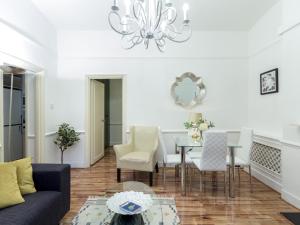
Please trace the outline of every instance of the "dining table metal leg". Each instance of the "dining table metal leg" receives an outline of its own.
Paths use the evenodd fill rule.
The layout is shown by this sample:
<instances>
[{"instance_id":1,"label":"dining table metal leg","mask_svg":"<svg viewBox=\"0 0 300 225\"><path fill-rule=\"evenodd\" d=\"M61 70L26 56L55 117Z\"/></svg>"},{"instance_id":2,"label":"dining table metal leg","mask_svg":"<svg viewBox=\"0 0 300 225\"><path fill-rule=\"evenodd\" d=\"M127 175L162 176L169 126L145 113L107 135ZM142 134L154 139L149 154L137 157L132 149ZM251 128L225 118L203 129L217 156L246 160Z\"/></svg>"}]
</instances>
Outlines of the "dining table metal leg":
<instances>
[{"instance_id":1,"label":"dining table metal leg","mask_svg":"<svg viewBox=\"0 0 300 225\"><path fill-rule=\"evenodd\" d=\"M230 179L229 194L230 197L233 198L235 197L235 148L232 146L229 147L230 159L230 171L231 171L229 179Z\"/></svg>"},{"instance_id":2,"label":"dining table metal leg","mask_svg":"<svg viewBox=\"0 0 300 225\"><path fill-rule=\"evenodd\" d=\"M185 148L183 147L181 147L181 186L182 196L186 196L186 171L185 154Z\"/></svg>"},{"instance_id":3,"label":"dining table metal leg","mask_svg":"<svg viewBox=\"0 0 300 225\"><path fill-rule=\"evenodd\" d=\"M179 167L177 164L175 167L175 181L178 176L179 178ZM178 147L176 143L175 145L175 153L178 154L179 154Z\"/></svg>"}]
</instances>

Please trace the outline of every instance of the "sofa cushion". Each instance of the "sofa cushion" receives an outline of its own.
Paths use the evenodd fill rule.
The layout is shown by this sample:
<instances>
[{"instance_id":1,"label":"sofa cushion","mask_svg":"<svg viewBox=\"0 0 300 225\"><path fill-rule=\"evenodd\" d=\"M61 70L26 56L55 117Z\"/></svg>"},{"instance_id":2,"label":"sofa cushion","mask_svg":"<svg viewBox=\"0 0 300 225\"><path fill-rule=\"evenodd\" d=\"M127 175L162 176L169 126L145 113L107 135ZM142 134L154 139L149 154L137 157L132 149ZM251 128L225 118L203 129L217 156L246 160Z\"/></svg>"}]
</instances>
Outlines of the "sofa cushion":
<instances>
[{"instance_id":1,"label":"sofa cushion","mask_svg":"<svg viewBox=\"0 0 300 225\"><path fill-rule=\"evenodd\" d=\"M138 151L134 151L136 152L132 152L127 154L120 158L120 161L133 162L145 163L149 163L151 158L151 152L146 152Z\"/></svg>"},{"instance_id":2,"label":"sofa cushion","mask_svg":"<svg viewBox=\"0 0 300 225\"><path fill-rule=\"evenodd\" d=\"M24 199L22 198L18 184L17 177L17 172L16 174L17 169L15 166L8 164L0 164L0 208L4 208L10 206L22 203L24 202ZM1 221L0 219L0 223L1 225Z\"/></svg>"},{"instance_id":3,"label":"sofa cushion","mask_svg":"<svg viewBox=\"0 0 300 225\"><path fill-rule=\"evenodd\" d=\"M29 194L36 192L36 188L35 190L32 174L32 167L31 162L32 162L30 157L26 157L28 158L21 159L14 161L8 163L14 165L17 167L17 174L18 184L20 188L22 195Z\"/></svg>"},{"instance_id":4,"label":"sofa cushion","mask_svg":"<svg viewBox=\"0 0 300 225\"><path fill-rule=\"evenodd\" d=\"M25 202L21 204L14 206L6 208L0 210L0 217L1 225L57 225L57 223L63 215L60 215L61 211L63 198L62 193L53 191L43 191L30 194L24 196Z\"/></svg>"}]
</instances>

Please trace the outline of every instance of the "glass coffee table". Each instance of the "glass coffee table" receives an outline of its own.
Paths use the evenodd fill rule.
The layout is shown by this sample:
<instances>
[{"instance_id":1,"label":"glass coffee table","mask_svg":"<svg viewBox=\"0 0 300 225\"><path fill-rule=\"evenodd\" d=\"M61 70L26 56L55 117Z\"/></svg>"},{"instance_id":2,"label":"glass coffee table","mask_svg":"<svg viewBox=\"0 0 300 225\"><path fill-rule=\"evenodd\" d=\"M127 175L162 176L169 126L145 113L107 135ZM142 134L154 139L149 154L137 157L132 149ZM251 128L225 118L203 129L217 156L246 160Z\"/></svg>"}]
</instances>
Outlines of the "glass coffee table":
<instances>
[{"instance_id":1,"label":"glass coffee table","mask_svg":"<svg viewBox=\"0 0 300 225\"><path fill-rule=\"evenodd\" d=\"M73 220L71 224L76 225L97 225L101 224L110 225L154 225L163 225L163 218L162 207L160 201L150 187L144 183L132 181L127 182L120 183L113 185L105 190L105 196L94 197L90 197L83 206L80 210L78 214ZM124 216L120 214L117 214L110 210L106 205L107 200L115 194L122 192L129 192L127 191L142 192L151 196L153 203L148 210L137 215L133 216Z\"/></svg>"}]
</instances>

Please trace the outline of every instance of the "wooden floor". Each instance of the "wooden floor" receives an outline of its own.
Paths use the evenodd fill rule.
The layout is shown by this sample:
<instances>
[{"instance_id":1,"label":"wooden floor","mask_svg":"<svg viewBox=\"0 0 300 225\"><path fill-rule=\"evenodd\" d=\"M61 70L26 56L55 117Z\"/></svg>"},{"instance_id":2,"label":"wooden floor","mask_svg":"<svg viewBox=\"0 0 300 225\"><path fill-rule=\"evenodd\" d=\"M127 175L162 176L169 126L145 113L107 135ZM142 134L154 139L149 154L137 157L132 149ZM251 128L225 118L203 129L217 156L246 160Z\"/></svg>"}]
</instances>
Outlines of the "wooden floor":
<instances>
[{"instance_id":1,"label":"wooden floor","mask_svg":"<svg viewBox=\"0 0 300 225\"><path fill-rule=\"evenodd\" d=\"M237 190L235 199L231 199L225 196L223 189L222 176L218 177L218 187L212 188L212 184L207 182L205 186L205 190L200 194L199 189L199 181L198 176L194 176L191 190L186 197L181 196L179 179L174 179L174 169L170 168L167 172L167 181L165 189L163 183L162 168L159 173L154 175L154 184L153 188L157 195L163 196L174 197L176 201L177 210L182 224L196 225L197 224L210 225L215 224L262 225L290 224L279 212L297 212L298 210L280 199L280 194L274 191L257 180L253 178L253 192L251 193L248 181L248 175L242 172L240 188L236 183ZM71 198L71 211L64 217L63 222L69 223L89 196L95 196L104 195L106 190L116 184L116 172L115 157L114 153L110 151L105 157L90 168L86 169L72 169L71 175L72 179ZM148 173L126 171L122 173L122 181L129 181L134 179L143 182L148 183ZM211 176L207 175L207 181Z\"/></svg>"}]
</instances>

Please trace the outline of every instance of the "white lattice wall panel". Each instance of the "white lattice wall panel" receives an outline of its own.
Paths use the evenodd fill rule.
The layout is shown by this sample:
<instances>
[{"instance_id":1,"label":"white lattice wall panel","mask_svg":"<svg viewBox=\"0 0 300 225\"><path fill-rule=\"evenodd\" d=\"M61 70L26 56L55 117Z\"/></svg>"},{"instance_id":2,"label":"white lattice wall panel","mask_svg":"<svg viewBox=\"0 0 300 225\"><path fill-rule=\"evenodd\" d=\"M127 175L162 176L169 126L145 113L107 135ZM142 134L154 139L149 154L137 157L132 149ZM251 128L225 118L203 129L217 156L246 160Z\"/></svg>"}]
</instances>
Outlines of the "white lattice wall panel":
<instances>
[{"instance_id":1,"label":"white lattice wall panel","mask_svg":"<svg viewBox=\"0 0 300 225\"><path fill-rule=\"evenodd\" d=\"M252 146L251 159L252 162L261 166L275 173L280 175L281 173L281 150L279 149L268 146L255 142L254 142Z\"/></svg>"}]
</instances>

